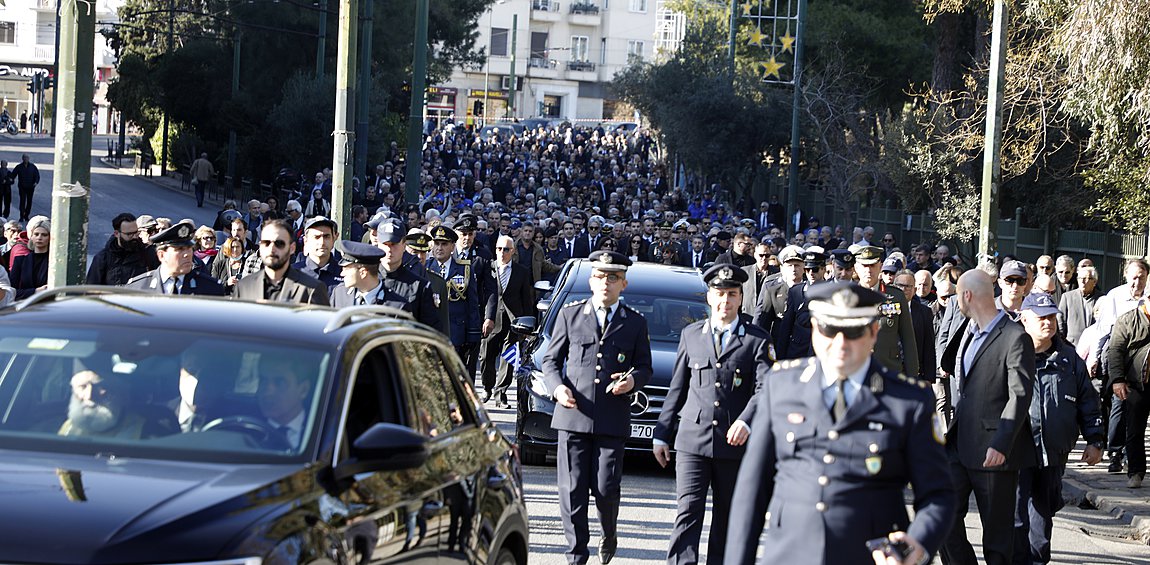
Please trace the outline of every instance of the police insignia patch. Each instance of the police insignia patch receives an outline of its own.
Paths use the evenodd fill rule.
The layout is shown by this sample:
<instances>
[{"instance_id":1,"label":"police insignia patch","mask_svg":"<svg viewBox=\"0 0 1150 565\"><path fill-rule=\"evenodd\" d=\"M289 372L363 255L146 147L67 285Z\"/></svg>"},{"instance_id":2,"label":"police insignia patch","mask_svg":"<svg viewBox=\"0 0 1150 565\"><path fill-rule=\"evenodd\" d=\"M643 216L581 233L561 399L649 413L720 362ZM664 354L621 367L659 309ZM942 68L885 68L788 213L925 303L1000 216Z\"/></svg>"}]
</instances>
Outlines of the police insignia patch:
<instances>
[{"instance_id":1,"label":"police insignia patch","mask_svg":"<svg viewBox=\"0 0 1150 565\"><path fill-rule=\"evenodd\" d=\"M626 359L626 355L622 353L619 353L617 357L618 362L620 363L624 363Z\"/></svg>"},{"instance_id":2,"label":"police insignia patch","mask_svg":"<svg viewBox=\"0 0 1150 565\"><path fill-rule=\"evenodd\" d=\"M946 428L945 423L941 414L934 412L932 420L932 434L936 442L942 445L946 444L945 434L946 432Z\"/></svg>"},{"instance_id":3,"label":"police insignia patch","mask_svg":"<svg viewBox=\"0 0 1150 565\"><path fill-rule=\"evenodd\" d=\"M877 455L866 457L865 462L866 470L872 475L876 475L881 471L882 465L882 457Z\"/></svg>"},{"instance_id":4,"label":"police insignia patch","mask_svg":"<svg viewBox=\"0 0 1150 565\"><path fill-rule=\"evenodd\" d=\"M734 386L737 387L741 386L743 380L741 376L735 376L733 382Z\"/></svg>"}]
</instances>

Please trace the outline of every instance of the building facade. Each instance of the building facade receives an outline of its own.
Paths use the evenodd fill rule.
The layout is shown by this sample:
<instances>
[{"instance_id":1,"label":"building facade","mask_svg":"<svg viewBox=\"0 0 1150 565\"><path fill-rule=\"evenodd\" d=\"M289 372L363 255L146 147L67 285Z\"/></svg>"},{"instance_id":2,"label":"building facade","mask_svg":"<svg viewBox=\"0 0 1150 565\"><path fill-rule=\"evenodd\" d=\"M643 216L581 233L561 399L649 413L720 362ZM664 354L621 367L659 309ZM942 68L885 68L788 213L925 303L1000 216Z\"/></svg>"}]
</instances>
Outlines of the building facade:
<instances>
[{"instance_id":1,"label":"building facade","mask_svg":"<svg viewBox=\"0 0 1150 565\"><path fill-rule=\"evenodd\" d=\"M686 24L683 15L671 11L664 0L507 0L492 5L491 9L480 17L478 45L486 48L487 57L481 68L457 68L447 83L429 89L427 112L429 117L463 119L470 115L479 123L511 117L520 119L533 117L593 121L616 118L618 108L607 87L614 75L625 67L633 57L649 60L677 47ZM511 88L512 73L515 77L516 89Z\"/></svg>"},{"instance_id":2,"label":"building facade","mask_svg":"<svg viewBox=\"0 0 1150 565\"><path fill-rule=\"evenodd\" d=\"M24 113L29 117L27 131L32 131L32 114L44 116L39 129L46 132L50 127L53 90L48 88L35 93L28 91L35 78L55 78L57 15L58 0L7 0L0 8L0 96L3 108L18 121ZM98 28L118 20L117 11L123 0L97 0L93 3L96 10L97 32L94 45L95 87L93 106L94 133L110 133L115 117L106 99L107 82L115 74L115 57Z\"/></svg>"}]
</instances>

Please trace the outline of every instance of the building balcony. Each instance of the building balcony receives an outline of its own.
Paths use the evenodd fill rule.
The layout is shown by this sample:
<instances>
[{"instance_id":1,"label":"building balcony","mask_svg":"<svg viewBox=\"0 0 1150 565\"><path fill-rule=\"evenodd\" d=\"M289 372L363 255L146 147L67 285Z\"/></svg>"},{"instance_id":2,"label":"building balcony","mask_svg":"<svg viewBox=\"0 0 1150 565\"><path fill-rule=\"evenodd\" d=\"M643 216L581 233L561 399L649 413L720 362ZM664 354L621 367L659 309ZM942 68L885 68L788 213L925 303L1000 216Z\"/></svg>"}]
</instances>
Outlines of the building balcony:
<instances>
[{"instance_id":1,"label":"building balcony","mask_svg":"<svg viewBox=\"0 0 1150 565\"><path fill-rule=\"evenodd\" d=\"M557 61L539 57L531 57L528 61L529 75L533 77L544 78L558 78L559 73Z\"/></svg>"},{"instance_id":2,"label":"building balcony","mask_svg":"<svg viewBox=\"0 0 1150 565\"><path fill-rule=\"evenodd\" d=\"M562 17L560 10L559 2L552 0L532 0L531 19L535 21L558 22Z\"/></svg>"},{"instance_id":3,"label":"building balcony","mask_svg":"<svg viewBox=\"0 0 1150 565\"><path fill-rule=\"evenodd\" d=\"M599 6L585 0L576 0L576 3L571 4L569 12L569 23L573 25L592 26L597 26L601 25L601 15Z\"/></svg>"},{"instance_id":4,"label":"building balcony","mask_svg":"<svg viewBox=\"0 0 1150 565\"><path fill-rule=\"evenodd\" d=\"M567 63L566 79L570 80L586 82L598 82L598 74L596 71L596 64L588 61L571 61Z\"/></svg>"}]
</instances>

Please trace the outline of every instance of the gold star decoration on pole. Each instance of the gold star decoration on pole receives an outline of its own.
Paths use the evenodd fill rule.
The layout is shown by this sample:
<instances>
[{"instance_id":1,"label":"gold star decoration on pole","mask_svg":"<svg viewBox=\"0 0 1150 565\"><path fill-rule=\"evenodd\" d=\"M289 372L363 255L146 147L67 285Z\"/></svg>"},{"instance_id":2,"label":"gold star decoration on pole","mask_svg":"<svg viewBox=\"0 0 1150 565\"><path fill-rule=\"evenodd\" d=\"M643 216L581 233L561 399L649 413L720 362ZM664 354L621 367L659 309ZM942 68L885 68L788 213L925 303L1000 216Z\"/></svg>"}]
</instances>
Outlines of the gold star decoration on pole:
<instances>
[{"instance_id":1,"label":"gold star decoration on pole","mask_svg":"<svg viewBox=\"0 0 1150 565\"><path fill-rule=\"evenodd\" d=\"M779 39L781 46L781 50L784 52L789 52L793 53L793 49L794 43L796 38L790 34L789 29L784 35L779 37Z\"/></svg>"},{"instance_id":2,"label":"gold star decoration on pole","mask_svg":"<svg viewBox=\"0 0 1150 565\"><path fill-rule=\"evenodd\" d=\"M754 28L756 29L752 30L748 45L756 45L761 47L764 40L768 37L758 28Z\"/></svg>"},{"instance_id":3,"label":"gold star decoration on pole","mask_svg":"<svg viewBox=\"0 0 1150 565\"><path fill-rule=\"evenodd\" d=\"M755 6L751 1L752 0L747 0L741 5L742 9L742 13L744 17L749 17L752 15L752 11Z\"/></svg>"},{"instance_id":4,"label":"gold star decoration on pole","mask_svg":"<svg viewBox=\"0 0 1150 565\"><path fill-rule=\"evenodd\" d=\"M777 79L781 80L779 72L786 64L777 62L775 56L772 55L768 61L760 62L760 65L763 70L763 80L773 76Z\"/></svg>"}]
</instances>

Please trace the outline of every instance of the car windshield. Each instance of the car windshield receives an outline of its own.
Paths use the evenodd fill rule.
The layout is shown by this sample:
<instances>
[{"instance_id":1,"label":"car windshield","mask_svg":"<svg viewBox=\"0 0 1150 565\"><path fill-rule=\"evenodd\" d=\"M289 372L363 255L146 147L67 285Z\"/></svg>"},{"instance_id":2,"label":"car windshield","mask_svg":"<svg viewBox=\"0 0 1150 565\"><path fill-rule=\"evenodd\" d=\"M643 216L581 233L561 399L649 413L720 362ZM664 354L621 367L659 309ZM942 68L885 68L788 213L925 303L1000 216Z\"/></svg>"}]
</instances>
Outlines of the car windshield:
<instances>
[{"instance_id":1,"label":"car windshield","mask_svg":"<svg viewBox=\"0 0 1150 565\"><path fill-rule=\"evenodd\" d=\"M0 328L0 447L78 453L123 454L142 457L205 461L254 462L296 457L304 453L318 424L322 393L326 386L330 357L324 352L276 342L192 335L185 332L133 331L120 327L63 329L25 326Z\"/></svg>"},{"instance_id":2,"label":"car windshield","mask_svg":"<svg viewBox=\"0 0 1150 565\"><path fill-rule=\"evenodd\" d=\"M706 303L686 298L663 296L656 296L624 292L620 298L623 303L642 314L648 323L648 333L652 341L678 343L683 327L708 317L709 311ZM571 293L571 300L581 300L590 298L590 294Z\"/></svg>"}]
</instances>

